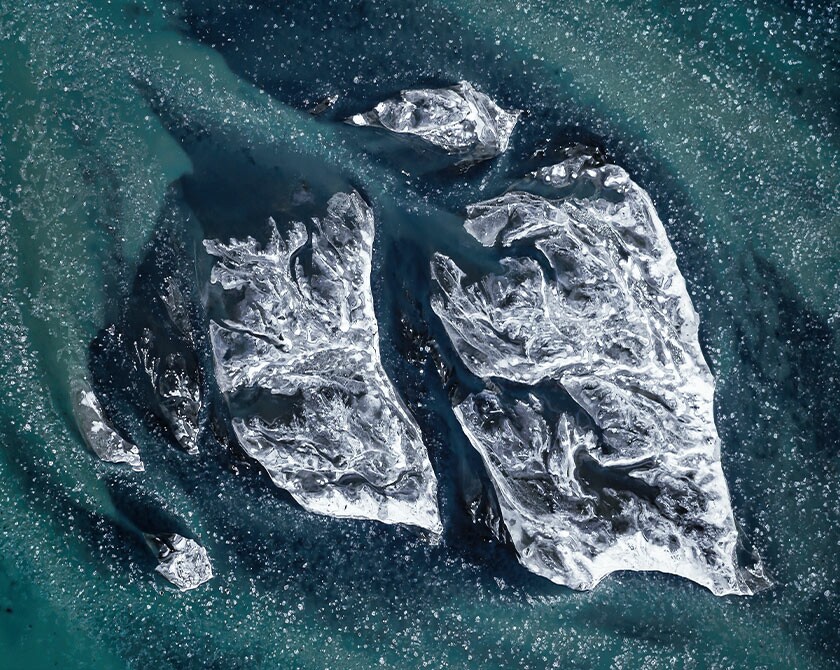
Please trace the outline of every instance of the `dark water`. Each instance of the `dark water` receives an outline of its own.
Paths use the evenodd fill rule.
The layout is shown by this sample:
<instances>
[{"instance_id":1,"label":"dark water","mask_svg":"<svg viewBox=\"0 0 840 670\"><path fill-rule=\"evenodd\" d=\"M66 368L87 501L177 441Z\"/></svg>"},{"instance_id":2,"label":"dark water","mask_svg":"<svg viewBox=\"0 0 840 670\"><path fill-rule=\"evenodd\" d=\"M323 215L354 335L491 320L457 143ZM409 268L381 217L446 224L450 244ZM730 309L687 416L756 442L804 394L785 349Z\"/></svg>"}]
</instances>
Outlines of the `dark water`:
<instances>
[{"instance_id":1,"label":"dark water","mask_svg":"<svg viewBox=\"0 0 840 670\"><path fill-rule=\"evenodd\" d=\"M0 279L0 668L178 667L363 668L837 668L840 655L838 408L840 404L840 182L838 175L838 10L834 4L768 2L682 5L669 3L323 2L0 2ZM717 598L685 580L658 574L616 574L591 593L574 593L525 572L510 551L469 521L462 493L480 491L483 475L448 409L447 393L421 347L442 334L428 306L428 255L438 249L477 270L490 262L459 228L465 205L498 192L577 141L598 147L649 191L667 228L700 318L702 343L718 382L716 402L724 465L743 537L759 552L777 586L753 598ZM355 187L372 203L378 220L373 283L386 369L420 422L440 484L445 541L434 547L408 529L319 517L300 510L226 440L225 417L210 409L198 458L179 451L105 327L131 332L159 321L152 296L159 279L173 275L186 287L196 331L201 332L207 260L199 246L203 237L263 236L269 214L281 224L319 213L329 194ZM464 172L382 136L338 122L406 86L451 83L466 78L504 106L527 110L505 155ZM89 378L121 427L139 446L148 470L136 475L100 463L85 450L70 412L70 383ZM180 595L152 574L156 562L141 534L165 527L187 529L208 548L218 577L197 591ZM199 342L194 365L209 397L215 396L206 343ZM340 96L336 107L316 119L302 111L334 92Z\"/></svg>"}]
</instances>

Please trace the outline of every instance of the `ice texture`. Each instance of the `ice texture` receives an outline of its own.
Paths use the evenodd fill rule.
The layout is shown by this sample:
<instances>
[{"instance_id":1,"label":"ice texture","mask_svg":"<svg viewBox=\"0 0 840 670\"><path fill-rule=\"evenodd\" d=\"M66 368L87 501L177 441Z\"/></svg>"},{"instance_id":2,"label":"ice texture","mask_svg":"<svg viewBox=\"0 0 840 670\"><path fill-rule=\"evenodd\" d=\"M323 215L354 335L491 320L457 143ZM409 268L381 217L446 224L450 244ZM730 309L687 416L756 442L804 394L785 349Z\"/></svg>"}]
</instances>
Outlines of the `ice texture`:
<instances>
[{"instance_id":1,"label":"ice texture","mask_svg":"<svg viewBox=\"0 0 840 670\"><path fill-rule=\"evenodd\" d=\"M78 382L73 387L71 391L73 398L73 412L78 427L86 444L101 460L118 464L126 464L136 471L143 471L144 467L137 446L127 441L117 433L104 413L99 400L95 394L86 383Z\"/></svg>"},{"instance_id":2,"label":"ice texture","mask_svg":"<svg viewBox=\"0 0 840 670\"><path fill-rule=\"evenodd\" d=\"M233 409L233 427L242 449L263 465L276 485L288 491L304 508L322 514L413 525L438 534L442 531L437 504L437 482L416 422L399 398L380 361L378 327L373 308L370 279L374 223L373 212L357 193L333 195L323 218L313 219L311 236L303 223L294 223L284 240L271 220L271 238L263 248L253 237L228 243L205 241L207 251L218 258L210 279L223 289L228 318L211 322L211 340L218 383Z\"/></svg>"},{"instance_id":3,"label":"ice texture","mask_svg":"<svg viewBox=\"0 0 840 670\"><path fill-rule=\"evenodd\" d=\"M173 278L168 278L164 283L164 289L160 297L172 326L173 339L169 341L153 334L148 328L144 329L139 338L134 344L135 352L152 387L158 410L180 446L192 455L198 454L198 444L200 433L200 415L202 403L199 369L195 356L195 343L189 318L187 303Z\"/></svg>"},{"instance_id":4,"label":"ice texture","mask_svg":"<svg viewBox=\"0 0 840 670\"><path fill-rule=\"evenodd\" d=\"M183 592L194 589L213 578L213 570L206 549L195 541L177 534L172 534L153 538L159 550L159 563L155 570Z\"/></svg>"},{"instance_id":5,"label":"ice texture","mask_svg":"<svg viewBox=\"0 0 840 670\"><path fill-rule=\"evenodd\" d=\"M504 152L507 148L511 134L521 112L517 110L506 111L493 102L489 97L475 89L469 82L462 81L452 87L436 89L415 89L402 91L399 97L381 102L368 112L354 115L346 120L351 125L380 127L393 132L417 137L453 155L460 156L464 162L476 162L491 158Z\"/></svg>"},{"instance_id":6,"label":"ice texture","mask_svg":"<svg viewBox=\"0 0 840 670\"><path fill-rule=\"evenodd\" d=\"M591 155L577 155L531 175L530 188L549 197L520 190L468 207L465 229L481 243L502 253L501 272L470 279L450 258L437 254L431 265L436 292L431 303L466 368L485 381L485 391L469 394L453 408L467 436L485 463L495 487L505 523L523 566L558 583L577 589L591 589L605 576L617 570L653 570L685 576L719 594L750 594L768 584L759 563L747 570L736 559L738 536L720 460L720 443L713 417L714 381L698 344L698 321L664 229L649 197L619 166L599 164Z\"/></svg>"}]
</instances>

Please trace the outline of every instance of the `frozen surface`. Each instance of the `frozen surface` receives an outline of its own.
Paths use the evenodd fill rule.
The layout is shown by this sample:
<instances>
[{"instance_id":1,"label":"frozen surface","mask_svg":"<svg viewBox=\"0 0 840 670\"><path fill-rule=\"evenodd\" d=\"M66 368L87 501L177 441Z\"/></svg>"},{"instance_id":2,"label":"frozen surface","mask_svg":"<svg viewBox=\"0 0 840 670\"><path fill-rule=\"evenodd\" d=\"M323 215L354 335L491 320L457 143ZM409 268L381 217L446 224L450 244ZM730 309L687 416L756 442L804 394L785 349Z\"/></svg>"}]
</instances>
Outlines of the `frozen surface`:
<instances>
[{"instance_id":1,"label":"frozen surface","mask_svg":"<svg viewBox=\"0 0 840 670\"><path fill-rule=\"evenodd\" d=\"M467 231L485 246L497 245L505 254L502 272L471 280L447 257L436 255L432 273L439 290L432 303L456 349L471 372L492 384L488 390L467 396L454 409L473 446L479 451L493 479L508 530L524 566L558 583L579 589L593 588L605 575L618 570L655 570L683 575L719 594L749 594L767 584L759 566L754 573L740 570L736 558L737 535L720 461L720 444L713 417L714 381L697 342L698 321L665 231L647 194L616 165L599 166L592 156L580 155L533 174L535 183L554 191L551 199L518 190L468 208ZM533 388L563 389L580 409L552 410L532 394L521 399L494 389L493 378Z\"/></svg>"},{"instance_id":2,"label":"frozen surface","mask_svg":"<svg viewBox=\"0 0 840 670\"><path fill-rule=\"evenodd\" d=\"M436 89L414 89L401 91L399 98L391 99L379 103L369 112L352 116L346 120L351 125L380 127L395 133L412 135L449 153L461 157L463 162L476 162L488 159L502 153L507 149L510 137L521 111L507 111L501 108L486 95L476 90L469 82L462 81L452 87Z\"/></svg>"},{"instance_id":3,"label":"frozen surface","mask_svg":"<svg viewBox=\"0 0 840 670\"><path fill-rule=\"evenodd\" d=\"M195 541L177 534L172 534L154 538L155 543L159 548L159 565L154 569L183 592L194 589L213 578L213 571L206 549Z\"/></svg>"},{"instance_id":4,"label":"frozen surface","mask_svg":"<svg viewBox=\"0 0 840 670\"><path fill-rule=\"evenodd\" d=\"M117 433L104 413L100 403L94 392L85 383L77 383L72 390L73 398L73 410L76 423L88 447L103 461L119 464L126 464L136 471L144 471L144 466L137 446L129 442Z\"/></svg>"},{"instance_id":5,"label":"frozen surface","mask_svg":"<svg viewBox=\"0 0 840 670\"><path fill-rule=\"evenodd\" d=\"M302 223L295 223L286 238L281 237L272 220L270 241L263 248L252 238L232 242L205 241L206 250L219 259L210 279L226 292L228 318L211 324L211 339L219 386L230 402L234 415L233 428L243 449L263 465L276 485L288 491L304 508L327 515L415 525L439 535L441 524L437 507L436 480L416 423L397 395L380 362L378 327L373 309L370 282L374 221L372 211L357 193L339 194L330 199L325 217L313 220L311 236Z\"/></svg>"}]
</instances>

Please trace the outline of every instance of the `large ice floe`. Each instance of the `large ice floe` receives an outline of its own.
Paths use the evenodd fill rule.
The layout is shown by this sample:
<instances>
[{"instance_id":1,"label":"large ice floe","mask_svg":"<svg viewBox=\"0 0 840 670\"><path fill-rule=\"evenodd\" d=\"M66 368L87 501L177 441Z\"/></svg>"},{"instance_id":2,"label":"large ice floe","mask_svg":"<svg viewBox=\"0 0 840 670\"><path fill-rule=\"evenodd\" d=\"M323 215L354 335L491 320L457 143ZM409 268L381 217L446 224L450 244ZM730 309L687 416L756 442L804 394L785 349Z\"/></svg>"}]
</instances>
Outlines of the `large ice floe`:
<instances>
[{"instance_id":1,"label":"large ice floe","mask_svg":"<svg viewBox=\"0 0 840 670\"><path fill-rule=\"evenodd\" d=\"M253 238L228 242L204 241L207 251L218 258L210 280L221 287L224 317L211 323L211 340L219 386L231 408L234 432L243 449L264 467L276 485L288 491L305 509L332 516L358 518L413 525L439 535L441 528L436 496L437 484L417 424L399 398L380 361L378 327L374 312L370 283L374 220L372 211L359 195L339 193L330 199L325 217L311 221L311 234L303 223L295 223L284 239L271 220L270 240L263 247Z\"/></svg>"},{"instance_id":2,"label":"large ice floe","mask_svg":"<svg viewBox=\"0 0 840 670\"><path fill-rule=\"evenodd\" d=\"M460 157L463 162L476 162L491 158L506 151L514 127L521 112L517 110L506 111L493 102L489 97L475 89L469 82L462 81L452 87L435 89L415 89L402 91L399 97L381 102L368 112L352 116L345 121L351 125L380 127L392 132L416 137L449 153Z\"/></svg>"},{"instance_id":3,"label":"large ice floe","mask_svg":"<svg viewBox=\"0 0 840 670\"><path fill-rule=\"evenodd\" d=\"M497 494L504 521L520 560L529 570L574 589L591 589L607 574L621 570L653 570L686 576L717 594L750 594L768 584L759 564L741 569L736 556L738 537L720 461L720 444L713 418L714 381L698 343L698 321L664 229L648 195L622 169L581 153L533 174L523 188L469 207L465 229L480 242L502 254L501 271L477 277L465 274L453 260L439 254L433 259L434 307L466 368L485 382L485 390L460 396L454 409L461 426L486 465Z\"/></svg>"}]
</instances>

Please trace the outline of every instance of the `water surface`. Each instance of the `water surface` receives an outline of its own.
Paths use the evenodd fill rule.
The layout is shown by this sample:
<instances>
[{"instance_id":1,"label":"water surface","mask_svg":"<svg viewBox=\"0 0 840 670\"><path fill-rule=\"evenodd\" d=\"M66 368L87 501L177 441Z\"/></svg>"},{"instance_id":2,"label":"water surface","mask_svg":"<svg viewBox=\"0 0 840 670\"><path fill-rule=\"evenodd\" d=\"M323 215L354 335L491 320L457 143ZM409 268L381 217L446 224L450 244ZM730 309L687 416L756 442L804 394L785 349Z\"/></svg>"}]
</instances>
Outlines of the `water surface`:
<instances>
[{"instance_id":1,"label":"water surface","mask_svg":"<svg viewBox=\"0 0 840 670\"><path fill-rule=\"evenodd\" d=\"M828 668L840 658L838 573L840 456L840 394L838 12L835 4L760 1L682 5L658 2L607 3L412 2L96 1L40 2L0 1L0 433L0 657L8 668L91 667L464 668ZM572 592L527 573L513 555L469 523L460 494L478 462L460 434L433 369L410 355L424 338L441 336L428 308L428 256L437 249L478 267L484 261L459 227L465 204L493 195L577 141L598 147L650 192L664 222L701 321L701 341L717 381L716 415L736 519L777 586L753 598L718 598L683 579L659 574L616 574L589 593ZM107 325L137 326L156 278L174 272L195 286L197 307L207 269L201 238L264 234L268 215L282 222L316 213L331 193L357 187L372 204L378 220L373 281L385 366L419 421L440 481L444 542L434 547L411 530L305 514L222 439L224 431L206 430L199 458L184 454L138 400L120 359L95 346ZM526 109L507 154L463 173L340 120L407 86L451 84L466 78L505 107ZM71 418L70 385L88 377L147 462L139 475L100 463L86 450ZM183 525L209 549L218 577L197 591L180 595L161 582L141 531ZM340 94L336 107L316 119L303 111L328 94Z\"/></svg>"}]
</instances>

